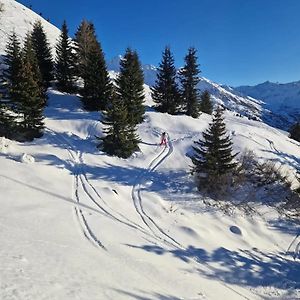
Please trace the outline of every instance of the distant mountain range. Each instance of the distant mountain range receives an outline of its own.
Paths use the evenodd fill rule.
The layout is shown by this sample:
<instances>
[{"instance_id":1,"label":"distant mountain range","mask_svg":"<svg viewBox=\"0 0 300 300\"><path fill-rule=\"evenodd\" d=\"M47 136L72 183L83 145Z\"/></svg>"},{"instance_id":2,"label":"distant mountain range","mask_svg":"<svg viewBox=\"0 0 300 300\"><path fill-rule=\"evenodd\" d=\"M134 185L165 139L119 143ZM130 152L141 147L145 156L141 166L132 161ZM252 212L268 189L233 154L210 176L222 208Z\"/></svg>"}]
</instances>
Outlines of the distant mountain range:
<instances>
[{"instance_id":1,"label":"distant mountain range","mask_svg":"<svg viewBox=\"0 0 300 300\"><path fill-rule=\"evenodd\" d=\"M300 81L282 84L280 83L273 83L268 81L254 86L242 86L234 88L241 93L255 98L263 100L265 104L264 107L268 110L272 112L272 115L268 114L265 117L265 121L274 125L278 127L286 129L293 123L300 121Z\"/></svg>"}]
</instances>

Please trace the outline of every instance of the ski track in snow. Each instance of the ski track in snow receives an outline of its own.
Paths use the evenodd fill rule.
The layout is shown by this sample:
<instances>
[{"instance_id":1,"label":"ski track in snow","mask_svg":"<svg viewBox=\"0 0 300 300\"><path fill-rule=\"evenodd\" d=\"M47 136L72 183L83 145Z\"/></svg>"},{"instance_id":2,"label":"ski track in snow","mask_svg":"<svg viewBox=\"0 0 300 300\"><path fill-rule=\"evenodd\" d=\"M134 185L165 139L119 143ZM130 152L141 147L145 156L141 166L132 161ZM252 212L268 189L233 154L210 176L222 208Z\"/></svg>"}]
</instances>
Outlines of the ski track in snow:
<instances>
[{"instance_id":1,"label":"ski track in snow","mask_svg":"<svg viewBox=\"0 0 300 300\"><path fill-rule=\"evenodd\" d=\"M142 202L141 192L142 188L141 182L143 178L146 174L151 172L155 170L159 165L163 163L164 160L172 154L173 150L173 146L171 142L169 142L169 146L165 146L161 152L151 161L148 167L138 178L132 189L132 193L131 194L135 209L148 229L159 239L163 241L172 246L177 245L181 245L177 241L165 232L154 220L154 219L145 212Z\"/></svg>"},{"instance_id":2,"label":"ski track in snow","mask_svg":"<svg viewBox=\"0 0 300 300\"><path fill-rule=\"evenodd\" d=\"M150 215L146 213L143 204L143 199L141 195L142 187L141 181L146 174L152 172L159 166L172 154L174 149L173 142L185 140L183 139L188 138L194 137L190 135L185 136L177 139L169 140L169 142L159 154L153 158L148 167L140 175L137 179L136 183L132 186L132 198L136 211L144 223L151 232L162 242L166 245L170 246L176 249L181 250L187 251L187 249L174 238L170 235L165 232L155 221ZM252 300L243 294L232 287L223 282L220 277L220 284L234 293L247 300ZM201 261L196 257L192 257L188 260L194 261L197 265L207 269L211 271L213 268L208 265L208 264Z\"/></svg>"},{"instance_id":3,"label":"ski track in snow","mask_svg":"<svg viewBox=\"0 0 300 300\"><path fill-rule=\"evenodd\" d=\"M130 228L138 231L145 235L159 241L158 237L153 234L151 234L144 228L138 224L130 220L122 214L112 209L108 204L101 196L97 190L92 184L89 180L84 170L84 166L83 151L76 151L74 147L70 141L60 134L48 128L48 131L54 134L54 136L58 141L68 145L69 149L67 148L68 153L70 158L75 166L74 171L74 182L73 195L75 195L76 203L81 203L80 198L79 191L80 185L82 190L89 199L93 202L96 207L100 209L103 214L117 222L122 224ZM81 226L84 236L91 242L104 249L106 249L100 240L96 236L88 224L87 220L81 208L75 206L75 211L78 221ZM100 200L103 205L99 204L99 199Z\"/></svg>"},{"instance_id":4,"label":"ski track in snow","mask_svg":"<svg viewBox=\"0 0 300 300\"><path fill-rule=\"evenodd\" d=\"M78 157L73 153L76 153L71 144L62 136L59 133L47 128L47 131L53 135L50 135L57 139L60 143L63 141L69 145L70 149L66 148L69 155L74 164L74 170L73 174L74 174L73 178L74 178L73 184L72 195L74 196L77 203L80 203L79 186L81 185L83 191L90 197L90 196L86 191L84 184L80 175L80 161ZM94 245L103 249L107 249L105 247L99 239L94 233L90 227L87 221L81 208L75 205L75 214L79 224L86 239Z\"/></svg>"}]
</instances>

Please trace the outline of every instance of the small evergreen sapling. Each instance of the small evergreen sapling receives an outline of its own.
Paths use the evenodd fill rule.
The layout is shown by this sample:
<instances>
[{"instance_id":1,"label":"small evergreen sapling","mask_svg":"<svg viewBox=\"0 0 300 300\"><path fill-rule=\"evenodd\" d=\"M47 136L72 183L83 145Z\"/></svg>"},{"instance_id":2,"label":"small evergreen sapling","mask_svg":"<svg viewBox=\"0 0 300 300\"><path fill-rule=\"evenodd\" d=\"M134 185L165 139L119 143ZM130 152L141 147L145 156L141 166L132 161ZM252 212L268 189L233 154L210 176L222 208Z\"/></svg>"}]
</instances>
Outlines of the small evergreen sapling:
<instances>
[{"instance_id":1,"label":"small evergreen sapling","mask_svg":"<svg viewBox=\"0 0 300 300\"><path fill-rule=\"evenodd\" d=\"M291 138L299 142L300 142L300 122L298 122L292 126L289 131L290 135L290 139Z\"/></svg>"},{"instance_id":2,"label":"small evergreen sapling","mask_svg":"<svg viewBox=\"0 0 300 300\"><path fill-rule=\"evenodd\" d=\"M213 105L210 96L209 92L206 90L201 94L201 98L200 107L201 111L208 114L212 114L213 110Z\"/></svg>"}]
</instances>

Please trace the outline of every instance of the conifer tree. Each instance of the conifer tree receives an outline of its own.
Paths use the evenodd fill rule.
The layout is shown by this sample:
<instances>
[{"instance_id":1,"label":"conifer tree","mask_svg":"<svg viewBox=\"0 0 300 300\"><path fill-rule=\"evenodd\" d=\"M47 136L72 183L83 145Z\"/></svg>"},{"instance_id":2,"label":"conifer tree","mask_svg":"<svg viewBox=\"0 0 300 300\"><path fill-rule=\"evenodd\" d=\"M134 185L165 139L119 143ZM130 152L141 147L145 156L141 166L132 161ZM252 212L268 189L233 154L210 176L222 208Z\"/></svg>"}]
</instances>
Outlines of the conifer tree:
<instances>
[{"instance_id":1,"label":"conifer tree","mask_svg":"<svg viewBox=\"0 0 300 300\"><path fill-rule=\"evenodd\" d=\"M144 105L143 105L145 97L144 92L144 86L143 88L144 80L143 71L136 51L132 51L129 47L120 63L120 74L116 80L117 90L118 97L122 100L127 110L127 117L130 124L136 125L142 122L144 117L145 109Z\"/></svg>"},{"instance_id":2,"label":"conifer tree","mask_svg":"<svg viewBox=\"0 0 300 300\"><path fill-rule=\"evenodd\" d=\"M220 178L234 169L237 165L234 161L234 159L237 154L232 154L232 143L231 139L226 132L226 127L224 122L223 109L219 107L214 114L212 122L209 124L209 128L203 133L203 140L195 141L195 146L193 146L194 151L194 155L192 158L193 165L192 172L204 177L206 182L217 184Z\"/></svg>"},{"instance_id":3,"label":"conifer tree","mask_svg":"<svg viewBox=\"0 0 300 300\"><path fill-rule=\"evenodd\" d=\"M181 100L184 111L186 115L196 118L199 116L199 94L197 86L200 80L199 75L200 73L199 66L197 63L196 48L189 48L188 53L185 57L185 64L183 68L179 71L180 76L181 88Z\"/></svg>"},{"instance_id":4,"label":"conifer tree","mask_svg":"<svg viewBox=\"0 0 300 300\"><path fill-rule=\"evenodd\" d=\"M101 138L101 142L98 147L105 152L110 155L117 156L123 158L127 158L131 156L134 152L139 150L138 144L140 140L135 132L135 126L134 126L128 122L127 111L126 107L124 103L118 96L114 91L107 109L104 113L104 118L102 122L107 127L104 131L106 135L105 137Z\"/></svg>"},{"instance_id":5,"label":"conifer tree","mask_svg":"<svg viewBox=\"0 0 300 300\"><path fill-rule=\"evenodd\" d=\"M31 35L33 48L36 54L38 65L41 73L43 85L45 89L45 90L50 86L50 82L53 78L53 63L52 58L51 49L41 22L39 21L38 21L34 24L33 29Z\"/></svg>"},{"instance_id":6,"label":"conifer tree","mask_svg":"<svg viewBox=\"0 0 300 300\"><path fill-rule=\"evenodd\" d=\"M6 54L4 58L4 62L7 67L3 72L0 85L1 86L0 93L0 134L6 137L11 137L14 129L14 118L12 114L12 111L18 98L15 92L16 90L16 86L19 80L19 75L21 67L21 54L20 43L14 31L10 36L6 48Z\"/></svg>"},{"instance_id":7,"label":"conifer tree","mask_svg":"<svg viewBox=\"0 0 300 300\"><path fill-rule=\"evenodd\" d=\"M83 87L80 92L83 98L82 99L84 108L91 111L104 110L110 97L112 86L107 69L103 51L100 44L97 40L93 24L83 21L76 34L76 42L77 60L79 73L83 80Z\"/></svg>"},{"instance_id":8,"label":"conifer tree","mask_svg":"<svg viewBox=\"0 0 300 300\"><path fill-rule=\"evenodd\" d=\"M95 31L94 26L92 23L85 20L83 20L79 26L75 34L75 38L74 43L75 41L76 58L76 62L77 72L80 77L84 80L85 80L85 71L87 67L88 54L90 50L90 49L95 42L96 40L96 35Z\"/></svg>"},{"instance_id":9,"label":"conifer tree","mask_svg":"<svg viewBox=\"0 0 300 300\"><path fill-rule=\"evenodd\" d=\"M33 77L34 81L38 84L40 91L40 95L43 100L44 106L46 105L47 101L47 97L45 88L38 62L37 56L33 45L32 38L30 34L27 34L25 38L24 45L22 52L22 58L30 64L33 73Z\"/></svg>"},{"instance_id":10,"label":"conifer tree","mask_svg":"<svg viewBox=\"0 0 300 300\"><path fill-rule=\"evenodd\" d=\"M213 105L211 101L209 92L206 90L201 94L201 98L200 107L201 111L208 114L212 114L213 110Z\"/></svg>"},{"instance_id":11,"label":"conifer tree","mask_svg":"<svg viewBox=\"0 0 300 300\"><path fill-rule=\"evenodd\" d=\"M290 135L290 139L291 138L299 142L300 142L300 123L298 122L292 126L291 127L289 130Z\"/></svg>"},{"instance_id":12,"label":"conifer tree","mask_svg":"<svg viewBox=\"0 0 300 300\"><path fill-rule=\"evenodd\" d=\"M176 69L174 63L174 59L169 47L166 47L163 53L162 60L159 66L157 75L157 79L155 85L151 88L153 101L157 104L156 109L161 112L166 112L170 114L176 114L178 111L178 107L180 99L180 96L177 83L176 82Z\"/></svg>"},{"instance_id":13,"label":"conifer tree","mask_svg":"<svg viewBox=\"0 0 300 300\"><path fill-rule=\"evenodd\" d=\"M57 80L57 86L60 91L69 93L74 92L75 88L75 57L73 51L72 43L68 35L68 28L65 20L61 28L61 32L56 48L55 71L55 76Z\"/></svg>"},{"instance_id":14,"label":"conifer tree","mask_svg":"<svg viewBox=\"0 0 300 300\"><path fill-rule=\"evenodd\" d=\"M38 137L42 136L43 126L44 128L43 118L44 100L41 95L40 85L35 81L35 76L33 68L29 61L24 57L20 74L20 81L17 86L17 91L19 99L18 112L21 118L18 124L24 139L29 140Z\"/></svg>"}]
</instances>

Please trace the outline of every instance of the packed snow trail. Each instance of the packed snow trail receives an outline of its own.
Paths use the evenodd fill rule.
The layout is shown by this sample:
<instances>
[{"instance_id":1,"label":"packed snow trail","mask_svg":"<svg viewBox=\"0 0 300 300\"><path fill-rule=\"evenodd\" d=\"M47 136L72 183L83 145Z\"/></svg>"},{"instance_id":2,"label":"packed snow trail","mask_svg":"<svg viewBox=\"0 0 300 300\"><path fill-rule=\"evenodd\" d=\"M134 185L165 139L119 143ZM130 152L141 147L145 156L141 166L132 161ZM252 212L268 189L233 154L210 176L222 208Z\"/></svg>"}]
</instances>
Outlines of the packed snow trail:
<instances>
[{"instance_id":1,"label":"packed snow trail","mask_svg":"<svg viewBox=\"0 0 300 300\"><path fill-rule=\"evenodd\" d=\"M143 199L141 195L142 187L141 181L146 174L152 172L166 160L173 152L173 142L176 141L185 139L186 137L190 137L190 135L174 140L169 139L168 143L158 155L154 157L148 166L146 170L141 173L136 182L132 188L132 198L136 211L139 215L143 222L151 232L165 244L171 247L179 250L183 250L187 251L186 247L181 244L174 238L170 235L165 232L145 210L143 206ZM236 290L232 287L223 282L220 277L220 284L234 293L247 300L251 300L250 298L244 295L240 292ZM192 257L188 259L195 262L198 265L207 269L210 271L214 269L206 263L201 261L196 257Z\"/></svg>"},{"instance_id":2,"label":"packed snow trail","mask_svg":"<svg viewBox=\"0 0 300 300\"><path fill-rule=\"evenodd\" d=\"M128 218L112 209L107 203L101 196L97 190L90 182L84 170L84 166L83 153L75 149L71 142L65 137L59 133L52 130L48 128L47 130L57 139L59 143L65 144L67 145L66 149L74 165L74 175L73 194L77 203L81 203L79 189L83 191L85 196L87 196L97 208L99 208L103 215L119 223L132 229L140 232L144 235L158 241L160 239L153 234L151 234L140 225L128 219ZM81 227L85 237L91 242L104 249L106 249L102 242L98 238L89 225L87 220L81 208L79 207L75 207L76 216ZM104 205L104 206L99 203L100 200Z\"/></svg>"},{"instance_id":3,"label":"packed snow trail","mask_svg":"<svg viewBox=\"0 0 300 300\"><path fill-rule=\"evenodd\" d=\"M63 137L56 132L48 128L46 129L50 134L50 136L56 138L60 144L62 140L63 141L68 144L70 148L66 148L70 158L74 162L73 175L74 173L73 180L72 197L74 197L77 203L80 203L79 189L81 184L82 190L87 194L83 183L80 174L80 162L78 157L76 156L71 144ZM106 248L99 239L94 233L90 227L87 221L81 208L75 205L75 214L84 235L91 243L104 249Z\"/></svg>"}]
</instances>

